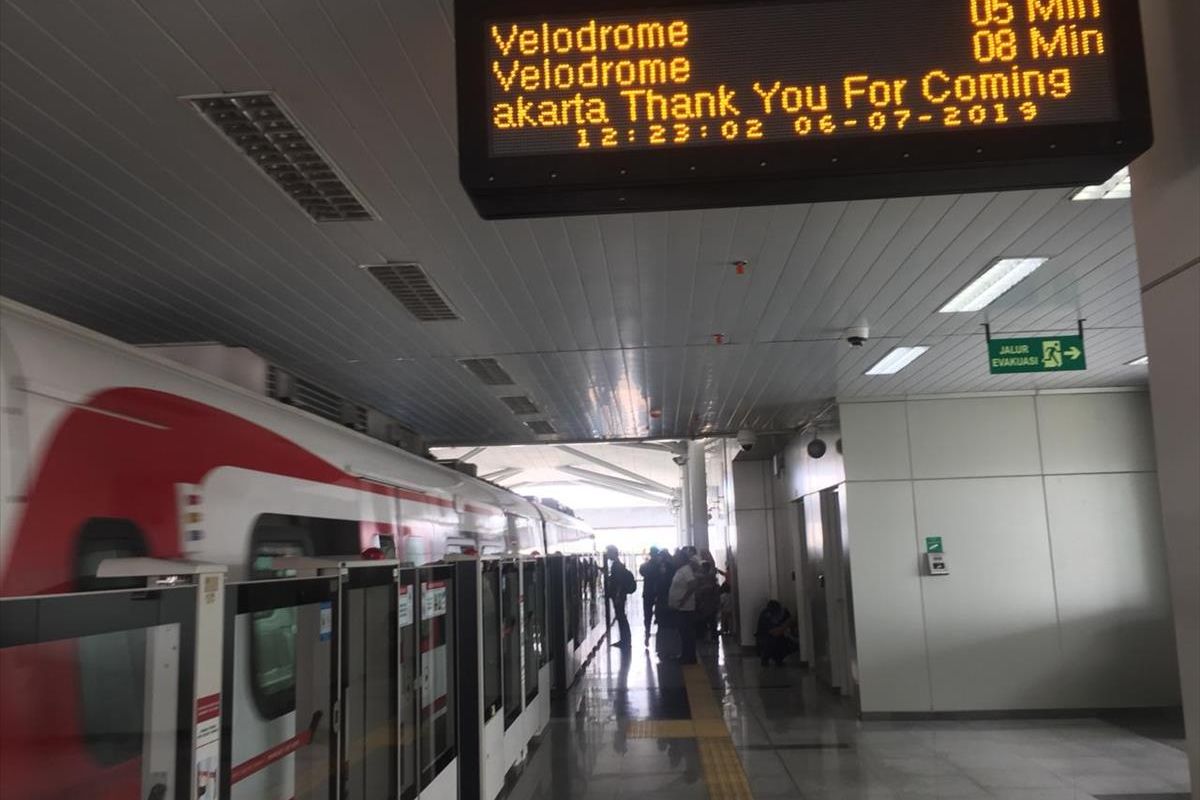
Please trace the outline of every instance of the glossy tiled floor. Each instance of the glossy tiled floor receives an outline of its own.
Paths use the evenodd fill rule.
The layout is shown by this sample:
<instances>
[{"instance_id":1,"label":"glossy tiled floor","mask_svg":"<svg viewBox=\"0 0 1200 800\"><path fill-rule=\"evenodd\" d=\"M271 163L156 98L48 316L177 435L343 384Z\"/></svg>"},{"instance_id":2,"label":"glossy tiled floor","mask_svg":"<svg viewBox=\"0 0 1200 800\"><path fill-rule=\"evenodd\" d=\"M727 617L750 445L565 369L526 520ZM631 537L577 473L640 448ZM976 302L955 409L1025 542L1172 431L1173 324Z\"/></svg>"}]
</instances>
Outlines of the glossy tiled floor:
<instances>
[{"instance_id":1,"label":"glossy tiled floor","mask_svg":"<svg viewBox=\"0 0 1200 800\"><path fill-rule=\"evenodd\" d=\"M1171 742L1148 738L1111 722L1096 719L945 722L858 722L848 705L822 691L811 676L795 666L761 668L756 658L730 654L715 646L702 653L710 687L727 725L755 800L798 798L805 800L916 800L920 799L1081 800L1119 795L1123 800L1185 798L1189 786L1184 754ZM721 800L742 796L731 790L713 768L712 739L677 738L691 729L685 722L659 726L639 724L640 720L686 720L693 714L681 668L672 663L659 664L652 647L627 654L605 646L588 666L509 795L514 800L614 800L618 798Z\"/></svg>"}]
</instances>

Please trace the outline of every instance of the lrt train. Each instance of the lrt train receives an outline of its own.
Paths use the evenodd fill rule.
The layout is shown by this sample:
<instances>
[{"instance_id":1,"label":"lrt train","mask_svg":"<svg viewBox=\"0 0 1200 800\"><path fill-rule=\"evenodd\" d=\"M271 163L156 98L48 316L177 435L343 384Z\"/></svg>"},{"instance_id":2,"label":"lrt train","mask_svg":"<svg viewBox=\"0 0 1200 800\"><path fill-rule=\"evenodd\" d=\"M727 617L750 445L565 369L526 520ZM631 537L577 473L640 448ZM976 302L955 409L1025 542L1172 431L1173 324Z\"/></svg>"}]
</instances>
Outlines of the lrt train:
<instances>
[{"instance_id":1,"label":"lrt train","mask_svg":"<svg viewBox=\"0 0 1200 800\"><path fill-rule=\"evenodd\" d=\"M228 582L275 578L262 567L274 556L346 556L372 547L401 562L428 564L462 553L491 554L591 553L595 547L587 524L490 484L326 420L10 301L0 298L0 599L130 587L128 583L97 577L97 565L104 559L145 556L226 564ZM105 800L138 796L142 783L141 702L143 671L127 648L100 636L49 645L0 649L0 780L5 798L87 797ZM299 733L287 686L296 620L262 613L253 619L256 659L240 655L233 698L236 765ZM257 772L235 787L234 796L289 798L300 793L281 775L283 762ZM453 681L444 674L431 682L443 688Z\"/></svg>"}]
</instances>

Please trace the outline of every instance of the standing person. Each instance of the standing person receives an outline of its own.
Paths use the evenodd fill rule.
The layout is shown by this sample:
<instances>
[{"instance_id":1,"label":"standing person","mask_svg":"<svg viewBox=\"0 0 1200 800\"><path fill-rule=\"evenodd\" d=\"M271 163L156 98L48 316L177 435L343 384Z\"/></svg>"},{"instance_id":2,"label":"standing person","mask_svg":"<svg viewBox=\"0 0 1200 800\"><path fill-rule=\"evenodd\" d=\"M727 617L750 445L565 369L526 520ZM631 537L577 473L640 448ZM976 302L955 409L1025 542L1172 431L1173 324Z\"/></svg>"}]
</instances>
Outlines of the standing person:
<instances>
[{"instance_id":1,"label":"standing person","mask_svg":"<svg viewBox=\"0 0 1200 800\"><path fill-rule=\"evenodd\" d=\"M606 594L607 598L611 601L618 626L620 638L613 646L623 649L631 649L631 633L626 611L626 601L628 596L636 591L636 579L632 572L619 561L619 552L615 545L609 545L606 549L606 556L611 564Z\"/></svg>"},{"instance_id":2,"label":"standing person","mask_svg":"<svg viewBox=\"0 0 1200 800\"><path fill-rule=\"evenodd\" d=\"M670 604L669 595L676 568L676 563L669 550L663 548L659 553L660 570L658 588L658 595L655 602L658 626L656 650L660 658L677 655L678 637L676 631L676 615Z\"/></svg>"},{"instance_id":3,"label":"standing person","mask_svg":"<svg viewBox=\"0 0 1200 800\"><path fill-rule=\"evenodd\" d=\"M696 664L696 600L695 593L698 587L699 579L692 557L685 551L681 550L677 557L677 568L672 579L669 592L669 605L674 613L681 643L680 664Z\"/></svg>"},{"instance_id":4,"label":"standing person","mask_svg":"<svg viewBox=\"0 0 1200 800\"><path fill-rule=\"evenodd\" d=\"M725 580L720 587L719 610L720 617L719 624L719 634L730 635L733 631L733 598L731 585L729 581Z\"/></svg>"},{"instance_id":5,"label":"standing person","mask_svg":"<svg viewBox=\"0 0 1200 800\"><path fill-rule=\"evenodd\" d=\"M662 566L659 559L659 551L657 547L651 547L646 561L640 566L639 571L643 579L642 593L643 615L645 634L645 646L648 647L650 639L655 607L659 592L659 585L662 572Z\"/></svg>"},{"instance_id":6,"label":"standing person","mask_svg":"<svg viewBox=\"0 0 1200 800\"><path fill-rule=\"evenodd\" d=\"M705 641L717 641L717 617L719 610L719 597L717 573L711 561L702 561L699 566L697 587L695 592L697 624L697 637Z\"/></svg>"}]
</instances>

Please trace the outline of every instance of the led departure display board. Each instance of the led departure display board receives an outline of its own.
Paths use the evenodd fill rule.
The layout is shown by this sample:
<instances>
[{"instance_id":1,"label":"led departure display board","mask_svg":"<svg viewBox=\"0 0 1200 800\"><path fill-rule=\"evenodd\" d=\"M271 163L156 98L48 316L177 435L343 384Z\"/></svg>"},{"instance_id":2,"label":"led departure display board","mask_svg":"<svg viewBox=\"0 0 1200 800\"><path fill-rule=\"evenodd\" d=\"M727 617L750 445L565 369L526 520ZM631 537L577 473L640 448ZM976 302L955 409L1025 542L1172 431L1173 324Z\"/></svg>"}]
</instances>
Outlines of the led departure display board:
<instances>
[{"instance_id":1,"label":"led departure display board","mask_svg":"<svg viewBox=\"0 0 1200 800\"><path fill-rule=\"evenodd\" d=\"M620 2L457 0L457 29L461 168L464 184L485 216L513 216L833 199L1070 184L1106 178L1151 142L1137 5L1130 0L793 0L789 2L692 2L622 10Z\"/></svg>"}]
</instances>

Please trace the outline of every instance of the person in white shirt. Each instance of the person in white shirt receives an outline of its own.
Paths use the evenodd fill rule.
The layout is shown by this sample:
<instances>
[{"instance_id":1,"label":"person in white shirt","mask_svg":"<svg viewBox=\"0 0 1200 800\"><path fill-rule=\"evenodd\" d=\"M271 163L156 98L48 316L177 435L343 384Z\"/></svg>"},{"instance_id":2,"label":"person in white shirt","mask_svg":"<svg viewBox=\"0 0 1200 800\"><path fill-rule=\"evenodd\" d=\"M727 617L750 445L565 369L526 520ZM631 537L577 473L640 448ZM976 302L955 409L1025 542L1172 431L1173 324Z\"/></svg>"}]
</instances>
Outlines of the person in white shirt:
<instances>
[{"instance_id":1,"label":"person in white shirt","mask_svg":"<svg viewBox=\"0 0 1200 800\"><path fill-rule=\"evenodd\" d=\"M685 551L681 551L677 556L678 567L671 582L668 599L668 604L675 613L681 644L680 664L696 664L696 603L695 592L698 587L697 560Z\"/></svg>"}]
</instances>

